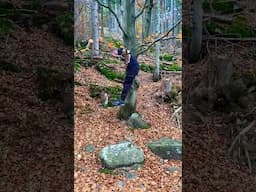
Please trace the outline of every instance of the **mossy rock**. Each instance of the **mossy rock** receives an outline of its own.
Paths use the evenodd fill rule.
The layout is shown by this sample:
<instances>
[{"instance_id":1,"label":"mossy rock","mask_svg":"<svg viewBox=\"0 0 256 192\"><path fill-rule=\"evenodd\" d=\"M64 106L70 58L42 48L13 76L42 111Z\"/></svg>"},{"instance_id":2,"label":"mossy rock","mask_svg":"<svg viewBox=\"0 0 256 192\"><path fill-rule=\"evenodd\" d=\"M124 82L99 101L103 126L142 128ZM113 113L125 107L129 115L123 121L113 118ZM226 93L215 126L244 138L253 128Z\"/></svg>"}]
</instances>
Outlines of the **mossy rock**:
<instances>
[{"instance_id":1,"label":"mossy rock","mask_svg":"<svg viewBox=\"0 0 256 192\"><path fill-rule=\"evenodd\" d=\"M133 129L138 128L142 129L146 129L150 128L150 124L144 121L138 113L133 113L129 118L127 122L128 125Z\"/></svg>"},{"instance_id":2,"label":"mossy rock","mask_svg":"<svg viewBox=\"0 0 256 192\"><path fill-rule=\"evenodd\" d=\"M160 139L159 140L148 143L147 145L153 153L159 156L164 159L170 159L181 160L182 158L182 144L180 141L174 140L164 137Z\"/></svg>"},{"instance_id":3,"label":"mossy rock","mask_svg":"<svg viewBox=\"0 0 256 192\"><path fill-rule=\"evenodd\" d=\"M121 142L121 143L110 145L105 147L100 151L99 156L100 159L105 168L112 169L122 167L133 166L131 165L138 164L143 164L144 162L144 154L142 149L134 144L130 142Z\"/></svg>"}]
</instances>

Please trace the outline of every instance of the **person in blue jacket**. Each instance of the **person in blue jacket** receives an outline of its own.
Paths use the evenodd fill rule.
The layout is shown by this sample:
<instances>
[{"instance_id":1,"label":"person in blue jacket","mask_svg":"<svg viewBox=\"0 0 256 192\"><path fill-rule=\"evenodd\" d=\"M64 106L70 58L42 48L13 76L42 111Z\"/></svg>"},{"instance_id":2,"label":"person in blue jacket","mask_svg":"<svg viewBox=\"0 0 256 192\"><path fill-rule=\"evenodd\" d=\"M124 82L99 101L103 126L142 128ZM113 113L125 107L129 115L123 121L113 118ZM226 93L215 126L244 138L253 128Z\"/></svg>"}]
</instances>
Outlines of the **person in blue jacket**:
<instances>
[{"instance_id":1,"label":"person in blue jacket","mask_svg":"<svg viewBox=\"0 0 256 192\"><path fill-rule=\"evenodd\" d=\"M124 48L119 48L113 52L112 53L113 56L121 58L125 63L127 65L126 70L126 74L123 85L123 89L121 95L121 100L112 102L113 105L116 106L123 106L125 102L125 99L132 85L132 84L139 72L139 64L136 58L132 55L131 54L129 50Z\"/></svg>"}]
</instances>

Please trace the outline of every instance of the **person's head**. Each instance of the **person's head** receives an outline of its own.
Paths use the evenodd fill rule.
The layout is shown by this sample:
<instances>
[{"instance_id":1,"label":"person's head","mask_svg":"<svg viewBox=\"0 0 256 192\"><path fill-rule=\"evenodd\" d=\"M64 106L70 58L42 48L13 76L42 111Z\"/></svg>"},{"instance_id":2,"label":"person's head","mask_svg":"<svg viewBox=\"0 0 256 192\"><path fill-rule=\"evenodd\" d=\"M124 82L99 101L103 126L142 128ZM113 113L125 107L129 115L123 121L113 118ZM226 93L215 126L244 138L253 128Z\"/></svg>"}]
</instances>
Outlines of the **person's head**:
<instances>
[{"instance_id":1,"label":"person's head","mask_svg":"<svg viewBox=\"0 0 256 192\"><path fill-rule=\"evenodd\" d=\"M127 63L130 55L130 51L128 49L124 48L119 48L112 51L112 56L117 57L124 61L126 62L124 63Z\"/></svg>"}]
</instances>

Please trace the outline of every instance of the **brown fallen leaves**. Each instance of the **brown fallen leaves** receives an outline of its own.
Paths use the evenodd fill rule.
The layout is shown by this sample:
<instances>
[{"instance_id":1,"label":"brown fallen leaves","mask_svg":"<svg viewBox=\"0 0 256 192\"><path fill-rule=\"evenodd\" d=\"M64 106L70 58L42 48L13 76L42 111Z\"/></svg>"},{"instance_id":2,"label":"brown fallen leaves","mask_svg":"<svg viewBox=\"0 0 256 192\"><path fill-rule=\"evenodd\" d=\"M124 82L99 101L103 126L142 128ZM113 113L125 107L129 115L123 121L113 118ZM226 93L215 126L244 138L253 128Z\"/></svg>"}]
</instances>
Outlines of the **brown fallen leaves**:
<instances>
[{"instance_id":1,"label":"brown fallen leaves","mask_svg":"<svg viewBox=\"0 0 256 192\"><path fill-rule=\"evenodd\" d=\"M166 167L170 167L175 166L181 169L182 161L164 161L150 151L146 145L149 141L158 139L165 136L175 139L181 140L182 134L180 129L174 127L170 121L170 110L167 104L158 104L154 96L157 91L159 91L160 83L153 83L151 79L151 74L140 72L139 77L141 83L138 91L137 106L138 111L146 121L151 123L151 128L147 130L138 130L130 131L128 126L123 122L117 119L118 108L101 108L96 100L90 98L88 86L79 86L75 87L75 147L75 192L92 192L100 191L104 192L113 191L123 191L127 192L144 191L151 192L161 191L176 192L181 190L180 185L181 171L170 173L165 171ZM117 175L103 174L98 171L102 166L98 158L98 153L104 146L122 141L128 139L130 139L137 145L143 148L145 159L144 167L136 171L138 178L129 180L123 174ZM86 84L95 83L105 86L111 86L116 85L119 83L109 81L95 70L91 68L86 69L82 68L80 72L75 75L75 79ZM95 145L95 151L90 153L85 151L84 147L89 144ZM123 182L125 185L119 186L117 182Z\"/></svg>"}]
</instances>

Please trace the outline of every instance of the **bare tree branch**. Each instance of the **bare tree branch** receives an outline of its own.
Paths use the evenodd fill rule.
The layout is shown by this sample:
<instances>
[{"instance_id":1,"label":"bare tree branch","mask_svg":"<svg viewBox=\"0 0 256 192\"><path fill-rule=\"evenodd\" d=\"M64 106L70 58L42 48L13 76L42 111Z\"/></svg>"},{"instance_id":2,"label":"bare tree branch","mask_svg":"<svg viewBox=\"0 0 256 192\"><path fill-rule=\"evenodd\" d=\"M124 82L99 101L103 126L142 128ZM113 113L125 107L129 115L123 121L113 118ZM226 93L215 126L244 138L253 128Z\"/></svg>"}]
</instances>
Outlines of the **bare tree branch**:
<instances>
[{"instance_id":1,"label":"bare tree branch","mask_svg":"<svg viewBox=\"0 0 256 192\"><path fill-rule=\"evenodd\" d=\"M159 41L160 41L164 38L168 36L170 32L174 30L181 22L181 18L172 28L170 28L166 34L160 37L151 43L150 44L147 48L138 52L137 55L139 55L145 52L150 49L153 45Z\"/></svg>"},{"instance_id":2,"label":"bare tree branch","mask_svg":"<svg viewBox=\"0 0 256 192\"><path fill-rule=\"evenodd\" d=\"M169 37L162 38L161 41L163 41L173 39L183 39L178 37L173 36L169 36ZM138 48L147 46L148 45L152 43L153 42L150 41L146 42L142 42L144 43L137 46Z\"/></svg>"},{"instance_id":3,"label":"bare tree branch","mask_svg":"<svg viewBox=\"0 0 256 192\"><path fill-rule=\"evenodd\" d=\"M146 7L147 9L147 4L148 0L146 0L142 9L138 14L138 15L135 16L135 20L136 19L142 14L143 14L143 13L145 9Z\"/></svg>"},{"instance_id":4,"label":"bare tree branch","mask_svg":"<svg viewBox=\"0 0 256 192\"><path fill-rule=\"evenodd\" d=\"M99 1L101 0L96 0L100 6L104 7L108 9L109 9L109 10L114 16L115 17L119 27L123 33L125 37L126 36L127 38L128 35L127 34L121 25L120 20L119 20L117 15L109 6L105 5L101 2Z\"/></svg>"}]
</instances>

